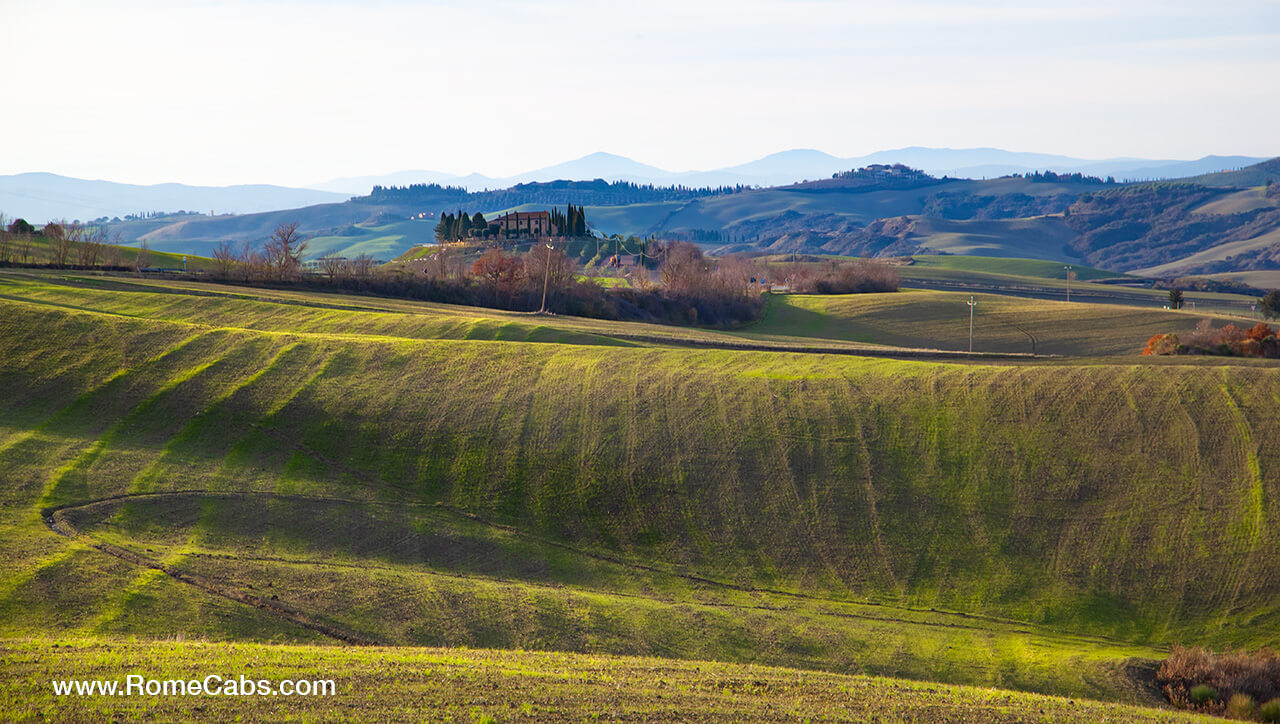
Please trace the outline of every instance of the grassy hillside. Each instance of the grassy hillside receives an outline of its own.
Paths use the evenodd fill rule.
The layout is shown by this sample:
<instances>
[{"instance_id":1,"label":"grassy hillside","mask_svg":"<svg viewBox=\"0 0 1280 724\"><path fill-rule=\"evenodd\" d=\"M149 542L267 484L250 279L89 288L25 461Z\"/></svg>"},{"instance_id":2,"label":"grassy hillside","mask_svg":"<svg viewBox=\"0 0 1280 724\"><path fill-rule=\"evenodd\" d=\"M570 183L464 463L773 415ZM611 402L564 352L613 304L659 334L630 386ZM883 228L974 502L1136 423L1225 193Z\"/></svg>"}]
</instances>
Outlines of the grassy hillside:
<instances>
[{"instance_id":1,"label":"grassy hillside","mask_svg":"<svg viewBox=\"0 0 1280 724\"><path fill-rule=\"evenodd\" d=\"M1066 301L1068 289L1065 265L1060 262L960 256L915 256L912 264L898 267L904 287L940 291L955 291L971 294L997 293L1027 299ZM1078 278L1070 283L1070 301L1126 307L1144 307L1156 311L1169 304L1168 290L1142 286L1139 277L1124 285L1101 283L1103 279L1123 279L1123 274L1072 264ZM1256 323L1256 317L1249 307L1257 300L1252 296L1211 292L1185 292L1187 311L1201 314L1233 316Z\"/></svg>"},{"instance_id":2,"label":"grassy hillside","mask_svg":"<svg viewBox=\"0 0 1280 724\"><path fill-rule=\"evenodd\" d=\"M719 333L684 330L646 339L628 325L562 318L545 325L475 310L353 297L0 273L0 385L12 393L0 399L0 636L177 639L305 644L327 642L517 649L735 662L980 685L1138 703L1155 702L1142 682L1168 643L1255 647L1279 643L1280 458L1264 441L1280 436L1275 365L964 364L690 347ZM1025 310L1051 327L1117 329L1124 318L1089 318L1093 305L1046 305ZM805 297L790 297L796 313L844 319L813 328L771 315L789 338L862 323L838 307L804 310ZM926 310L937 295L920 292L881 297Z\"/></svg>"},{"instance_id":3,"label":"grassy hillside","mask_svg":"<svg viewBox=\"0 0 1280 724\"><path fill-rule=\"evenodd\" d=\"M7 239L0 239L0 244L8 243L9 257L15 261L42 264L52 263L54 256L50 240L43 236L35 236L27 237L15 235L7 235L0 231ZM146 253L147 264L149 268L184 269L183 257L187 258L185 268L190 271L209 271L216 268L213 258L191 254L171 253L150 249ZM106 264L114 262L113 249L118 248L119 260L123 266L132 266L141 252L138 247L106 245L99 256L98 264ZM68 260L69 265L78 263L81 243L74 242Z\"/></svg>"},{"instance_id":4,"label":"grassy hillside","mask_svg":"<svg viewBox=\"0 0 1280 724\"><path fill-rule=\"evenodd\" d=\"M391 260L418 244L434 242L434 227L437 220L429 219L400 221L387 224L373 225L360 224L348 226L338 234L313 236L308 242L307 257L338 256L353 258L364 253L377 259Z\"/></svg>"},{"instance_id":5,"label":"grassy hillside","mask_svg":"<svg viewBox=\"0 0 1280 724\"><path fill-rule=\"evenodd\" d=\"M1280 199L1266 196L1266 186L1259 186L1228 194L1207 203L1195 209L1195 213L1208 214L1232 214L1241 213L1280 206Z\"/></svg>"},{"instance_id":6,"label":"grassy hillside","mask_svg":"<svg viewBox=\"0 0 1280 724\"><path fill-rule=\"evenodd\" d=\"M974 316L974 351L1003 352L1031 352L1031 335L1037 338L1037 353L1077 356L1136 355L1151 335L1170 331L1189 332L1207 315L1220 325L1227 319L1241 325L1247 321L1192 312L1097 304L1071 304L997 295L913 290L894 293L826 296L791 295L770 297L763 320L749 327L749 334L780 334L900 346L931 346L939 349L962 350L968 349L970 312L967 302L973 295L977 303Z\"/></svg>"},{"instance_id":7,"label":"grassy hillside","mask_svg":"<svg viewBox=\"0 0 1280 724\"><path fill-rule=\"evenodd\" d=\"M773 722L798 720L908 722L947 721L959 724L1003 722L1189 722L1217 720L1172 712L995 690L720 663L482 650L432 649L348 649L308 646L271 647L249 644L214 646L201 643L76 643L58 646L39 640L0 644L5 664L0 676L9 692L0 710L7 720L133 718L227 720L240 717L303 720L340 716L353 721L421 721L424 715L441 721L580 721L600 718L642 722L693 721ZM223 677L299 681L334 680L336 695L324 697L53 697L48 681L89 676L112 678L137 670L157 679L199 678L218 671Z\"/></svg>"},{"instance_id":8,"label":"grassy hillside","mask_svg":"<svg viewBox=\"0 0 1280 724\"><path fill-rule=\"evenodd\" d=\"M911 236L930 252L958 255L1044 259L1061 265L1078 261L1078 257L1067 245L1077 234L1063 222L1062 216L1039 216L1030 218L989 220L967 220L961 221L920 217L913 223Z\"/></svg>"},{"instance_id":9,"label":"grassy hillside","mask_svg":"<svg viewBox=\"0 0 1280 724\"><path fill-rule=\"evenodd\" d=\"M1182 181L1209 186L1241 189L1260 186L1266 184L1268 180L1280 183L1280 158L1275 158L1233 171L1226 171L1188 178Z\"/></svg>"},{"instance_id":10,"label":"grassy hillside","mask_svg":"<svg viewBox=\"0 0 1280 724\"><path fill-rule=\"evenodd\" d=\"M912 265L900 269L905 278L926 278L926 274L933 272L932 278L961 278L961 274L986 274L1064 280L1067 274L1066 264L1059 261L1023 258L991 257L976 255L917 255L912 258ZM1078 265L1071 265L1077 279L1084 281L1125 276L1119 273ZM944 270L955 273L945 276L938 273Z\"/></svg>"},{"instance_id":11,"label":"grassy hillside","mask_svg":"<svg viewBox=\"0 0 1280 724\"><path fill-rule=\"evenodd\" d=\"M952 179L913 188L843 187L838 180L704 196L686 191L621 192L587 188L569 189L559 182L454 197L385 192L381 197L237 216L195 216L113 224L130 244L146 240L153 248L173 253L210 256L215 245L222 241L262 243L279 223L297 222L312 239L312 255L369 255L389 261L432 238L432 220L385 222L460 206L492 216L503 211L542 209L566 201L587 205L587 216L595 230L626 235L720 233L731 248L786 252L888 255L923 252L1039 259L1123 269L1164 268L1194 254L1215 254L1192 265L1198 273L1221 270L1204 264L1244 252L1227 267L1267 267L1257 259L1270 253L1270 245L1229 247L1274 230L1274 206L1259 189L1272 161L1222 176L1202 177L1207 186L1192 187L1184 183L1109 186L1071 181L1039 181L1018 177L984 180ZM1231 188L1223 179L1254 180L1244 189ZM1074 200L1069 218L1059 215ZM1174 188L1183 189L1177 199L1169 195Z\"/></svg>"},{"instance_id":12,"label":"grassy hillside","mask_svg":"<svg viewBox=\"0 0 1280 724\"><path fill-rule=\"evenodd\" d=\"M1280 227L1251 238L1221 244L1172 262L1139 270L1135 272L1146 275L1171 277L1186 273L1195 273L1212 266L1214 262L1224 262L1234 256L1268 251L1280 248Z\"/></svg>"},{"instance_id":13,"label":"grassy hillside","mask_svg":"<svg viewBox=\"0 0 1280 724\"><path fill-rule=\"evenodd\" d=\"M1237 279L1257 288L1264 289L1280 289L1280 269L1268 270L1245 271L1206 275L1211 278L1226 279Z\"/></svg>"}]
</instances>

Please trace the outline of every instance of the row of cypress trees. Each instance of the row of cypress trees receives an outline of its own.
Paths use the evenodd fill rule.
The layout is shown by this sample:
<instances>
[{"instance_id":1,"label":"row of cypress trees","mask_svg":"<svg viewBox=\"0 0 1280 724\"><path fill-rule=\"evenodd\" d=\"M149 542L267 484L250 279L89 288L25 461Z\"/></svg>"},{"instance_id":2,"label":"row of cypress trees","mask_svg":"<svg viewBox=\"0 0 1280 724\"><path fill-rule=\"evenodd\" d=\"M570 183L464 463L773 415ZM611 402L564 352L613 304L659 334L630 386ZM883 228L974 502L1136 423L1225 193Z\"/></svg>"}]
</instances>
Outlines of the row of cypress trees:
<instances>
[{"instance_id":1,"label":"row of cypress trees","mask_svg":"<svg viewBox=\"0 0 1280 724\"><path fill-rule=\"evenodd\" d=\"M442 211L438 222L434 229L438 241L457 241L472 236L471 231L488 232L488 222L480 211L470 216L464 211L459 209L456 215Z\"/></svg>"},{"instance_id":2,"label":"row of cypress trees","mask_svg":"<svg viewBox=\"0 0 1280 724\"><path fill-rule=\"evenodd\" d=\"M587 235L587 227L584 207L568 204L566 212L560 212L558 208L553 207L551 213L551 220L553 225L560 230L561 235L572 237L581 237Z\"/></svg>"}]
</instances>

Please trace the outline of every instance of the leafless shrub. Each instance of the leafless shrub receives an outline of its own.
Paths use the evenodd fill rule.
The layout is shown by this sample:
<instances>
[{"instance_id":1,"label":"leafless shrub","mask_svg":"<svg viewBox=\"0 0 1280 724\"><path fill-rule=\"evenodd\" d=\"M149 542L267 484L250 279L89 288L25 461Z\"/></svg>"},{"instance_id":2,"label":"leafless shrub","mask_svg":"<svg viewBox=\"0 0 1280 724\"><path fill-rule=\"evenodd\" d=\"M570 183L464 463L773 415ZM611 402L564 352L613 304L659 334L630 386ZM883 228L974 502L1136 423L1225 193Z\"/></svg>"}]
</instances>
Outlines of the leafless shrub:
<instances>
[{"instance_id":1,"label":"leafless shrub","mask_svg":"<svg viewBox=\"0 0 1280 724\"><path fill-rule=\"evenodd\" d=\"M828 260L823 262L816 268L799 268L794 270L790 286L794 291L819 294L841 294L895 291L899 288L900 276L896 269L883 261L868 259L856 259L847 261Z\"/></svg>"},{"instance_id":2,"label":"leafless shrub","mask_svg":"<svg viewBox=\"0 0 1280 724\"><path fill-rule=\"evenodd\" d=\"M367 279L374 276L374 271L376 264L376 260L371 256L365 253L362 253L354 258L348 265L348 270L351 275L359 279Z\"/></svg>"},{"instance_id":3,"label":"leafless shrub","mask_svg":"<svg viewBox=\"0 0 1280 724\"><path fill-rule=\"evenodd\" d=\"M576 264L559 248L548 248L543 244L537 244L523 258L524 274L536 290L544 284L551 290L563 290L572 279L576 270Z\"/></svg>"},{"instance_id":4,"label":"leafless shrub","mask_svg":"<svg viewBox=\"0 0 1280 724\"><path fill-rule=\"evenodd\" d=\"M224 278L229 278L238 263L237 255L231 243L227 241L222 241L215 248L213 253L218 275Z\"/></svg>"},{"instance_id":5,"label":"leafless shrub","mask_svg":"<svg viewBox=\"0 0 1280 724\"><path fill-rule=\"evenodd\" d=\"M147 243L144 239L136 252L132 269L136 272L142 271L150 266L150 251Z\"/></svg>"},{"instance_id":6,"label":"leafless shrub","mask_svg":"<svg viewBox=\"0 0 1280 724\"><path fill-rule=\"evenodd\" d=\"M1233 698L1242 695L1256 702L1268 702L1280 696L1280 656L1267 648L1253 654L1243 653L1214 654L1203 649L1175 646L1158 670L1156 680L1170 702L1179 707L1217 714L1225 713ZM1204 702L1197 702L1191 692L1198 687L1209 687L1214 694ZM1242 699L1236 699L1235 707L1239 709L1245 705Z\"/></svg>"},{"instance_id":7,"label":"leafless shrub","mask_svg":"<svg viewBox=\"0 0 1280 724\"><path fill-rule=\"evenodd\" d=\"M107 233L106 228L98 226L79 229L77 235L79 239L79 244L77 248L77 265L90 267L98 265L107 244Z\"/></svg>"},{"instance_id":8,"label":"leafless shrub","mask_svg":"<svg viewBox=\"0 0 1280 724\"><path fill-rule=\"evenodd\" d=\"M48 239L50 247L50 262L58 266L65 266L68 261L75 239L79 234L79 227L63 221L50 221L42 230L43 235Z\"/></svg>"}]
</instances>

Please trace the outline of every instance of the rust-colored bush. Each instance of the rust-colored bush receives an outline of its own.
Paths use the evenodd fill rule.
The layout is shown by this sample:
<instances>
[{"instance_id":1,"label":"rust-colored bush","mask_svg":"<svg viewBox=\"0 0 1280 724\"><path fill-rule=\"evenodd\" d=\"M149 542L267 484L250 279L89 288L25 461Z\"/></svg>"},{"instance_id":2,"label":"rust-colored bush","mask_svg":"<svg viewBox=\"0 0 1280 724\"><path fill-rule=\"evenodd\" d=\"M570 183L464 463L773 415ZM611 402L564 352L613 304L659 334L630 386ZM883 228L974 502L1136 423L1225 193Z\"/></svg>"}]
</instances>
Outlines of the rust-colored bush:
<instances>
[{"instance_id":1,"label":"rust-colored bush","mask_svg":"<svg viewBox=\"0 0 1280 724\"><path fill-rule=\"evenodd\" d=\"M1216 714L1229 714L1228 710L1239 711L1244 708L1244 696L1254 702L1267 702L1280 697L1280 656L1267 648L1253 654L1243 653L1214 654L1203 649L1175 646L1157 671L1157 682L1170 702L1179 707ZM1191 694L1198 687L1209 687L1215 694L1204 702Z\"/></svg>"},{"instance_id":2,"label":"rust-colored bush","mask_svg":"<svg viewBox=\"0 0 1280 724\"><path fill-rule=\"evenodd\" d=\"M1280 358L1280 336L1263 322L1247 330L1228 324L1216 330L1208 319L1201 321L1196 330L1188 335L1180 342L1175 334L1162 335L1158 334L1150 338L1142 354L1147 355L1199 354L1230 356Z\"/></svg>"}]
</instances>

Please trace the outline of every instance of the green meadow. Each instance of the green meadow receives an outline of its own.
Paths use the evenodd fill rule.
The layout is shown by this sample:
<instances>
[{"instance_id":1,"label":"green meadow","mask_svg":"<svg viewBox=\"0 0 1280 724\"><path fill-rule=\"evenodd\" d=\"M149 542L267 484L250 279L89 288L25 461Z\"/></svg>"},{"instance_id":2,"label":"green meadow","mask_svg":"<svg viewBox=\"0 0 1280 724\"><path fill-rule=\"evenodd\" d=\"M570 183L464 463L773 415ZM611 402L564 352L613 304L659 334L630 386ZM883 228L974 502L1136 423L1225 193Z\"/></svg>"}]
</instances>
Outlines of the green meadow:
<instances>
[{"instance_id":1,"label":"green meadow","mask_svg":"<svg viewBox=\"0 0 1280 724\"><path fill-rule=\"evenodd\" d=\"M975 352L1032 353L1054 355L1097 357L1138 354L1152 334L1193 331L1201 321L1209 318L1216 327L1228 323L1246 327L1256 324L1258 319L1189 310L1173 310L1117 304L1091 304L1021 298L1007 295L916 290L905 290L900 292L850 295L777 295L770 297L762 319L746 328L745 335L767 338L782 335L901 347L926 347L944 350L968 351L971 297L977 304L973 311L973 348Z\"/></svg>"},{"instance_id":2,"label":"green meadow","mask_svg":"<svg viewBox=\"0 0 1280 724\"><path fill-rule=\"evenodd\" d=\"M962 724L1037 722L1093 724L1097 722L1168 723L1210 722L1217 719L1146 708L1000 690L739 664L576 654L463 649L355 648L173 642L121 643L75 640L58 644L42 640L0 643L0 680L6 684L0 714L13 721L112 719L118 721L166 719L232 720L247 717L285 721L333 720L498 722L513 721L572 722L610 718L641 722L696 721L876 721L894 724L947 721ZM44 679L111 675L124 671L145 671L157 680L202 679L212 673L233 680L240 676L271 681L334 681L337 694L323 697L53 697Z\"/></svg>"},{"instance_id":3,"label":"green meadow","mask_svg":"<svg viewBox=\"0 0 1280 724\"><path fill-rule=\"evenodd\" d=\"M859 718L881 712L885 721L1178 721L1149 684L1155 665L1173 643L1249 649L1280 644L1280 457L1280 380L1274 363L1150 362L1135 355L1147 337L1200 319L1177 312L980 296L978 352L1026 353L1027 337L995 321L1031 324L1052 360L934 353L967 345L967 295L933 292L772 299L761 323L729 331L546 317L405 301L67 273L0 272L0 592L0 631L9 718L139 716L243 713L308 719L329 705L355 719L411 719L433 710L454 718L578 720L596 715L738 719ZM350 687L333 702L241 702L56 699L41 681L58 677L116 677L121 670L238 672L241 665L264 671L327 671Z\"/></svg>"}]
</instances>

